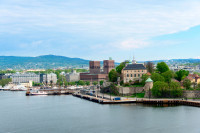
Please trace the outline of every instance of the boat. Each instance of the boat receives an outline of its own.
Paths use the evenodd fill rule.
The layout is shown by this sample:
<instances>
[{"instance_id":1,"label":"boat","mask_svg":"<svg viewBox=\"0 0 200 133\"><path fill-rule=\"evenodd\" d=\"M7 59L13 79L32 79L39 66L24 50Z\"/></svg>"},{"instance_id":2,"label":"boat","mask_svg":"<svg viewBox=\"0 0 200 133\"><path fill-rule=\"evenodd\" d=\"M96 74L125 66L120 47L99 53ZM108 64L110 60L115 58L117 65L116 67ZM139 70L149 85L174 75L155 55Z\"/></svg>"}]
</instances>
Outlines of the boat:
<instances>
[{"instance_id":1,"label":"boat","mask_svg":"<svg viewBox=\"0 0 200 133\"><path fill-rule=\"evenodd\" d=\"M38 90L39 91L29 93L29 95L48 95L48 93L44 91Z\"/></svg>"},{"instance_id":2,"label":"boat","mask_svg":"<svg viewBox=\"0 0 200 133\"><path fill-rule=\"evenodd\" d=\"M0 90L2 90L2 86L0 84Z\"/></svg>"},{"instance_id":3,"label":"boat","mask_svg":"<svg viewBox=\"0 0 200 133\"><path fill-rule=\"evenodd\" d=\"M20 85L16 85L14 86L9 90L14 91L26 91L28 89L24 86L19 84Z\"/></svg>"},{"instance_id":4,"label":"boat","mask_svg":"<svg viewBox=\"0 0 200 133\"><path fill-rule=\"evenodd\" d=\"M12 89L12 86L11 85L7 85L5 86L0 90L7 91L8 91Z\"/></svg>"}]
</instances>

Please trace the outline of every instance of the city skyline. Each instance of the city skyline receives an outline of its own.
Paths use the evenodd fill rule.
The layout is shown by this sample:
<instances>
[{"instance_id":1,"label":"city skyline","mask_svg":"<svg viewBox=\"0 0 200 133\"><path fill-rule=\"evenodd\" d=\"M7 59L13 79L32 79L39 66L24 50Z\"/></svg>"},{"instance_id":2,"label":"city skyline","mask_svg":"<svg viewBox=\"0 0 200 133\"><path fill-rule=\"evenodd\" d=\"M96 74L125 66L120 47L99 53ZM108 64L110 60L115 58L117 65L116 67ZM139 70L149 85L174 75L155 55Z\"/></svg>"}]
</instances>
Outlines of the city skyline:
<instances>
[{"instance_id":1,"label":"city skyline","mask_svg":"<svg viewBox=\"0 0 200 133\"><path fill-rule=\"evenodd\" d=\"M125 59L132 59L132 56L135 56L136 60L142 61L151 60L169 59L190 58L199 58L198 50L200 46L198 43L200 40L199 36L200 32L200 18L199 11L200 1L195 0L191 1L187 0L179 1L178 0L158 1L154 0L150 1L144 0L139 1L128 0L124 1L114 0L107 1L103 0L98 0L94 1L88 0L84 1L78 0L64 2L64 0L60 1L32 0L28 1L22 0L10 1L12 0L2 0L0 6L0 41L1 51L0 55L27 56L35 56L52 54L70 57L76 57L91 60L102 60L111 57L117 62L121 62Z\"/></svg>"}]
</instances>

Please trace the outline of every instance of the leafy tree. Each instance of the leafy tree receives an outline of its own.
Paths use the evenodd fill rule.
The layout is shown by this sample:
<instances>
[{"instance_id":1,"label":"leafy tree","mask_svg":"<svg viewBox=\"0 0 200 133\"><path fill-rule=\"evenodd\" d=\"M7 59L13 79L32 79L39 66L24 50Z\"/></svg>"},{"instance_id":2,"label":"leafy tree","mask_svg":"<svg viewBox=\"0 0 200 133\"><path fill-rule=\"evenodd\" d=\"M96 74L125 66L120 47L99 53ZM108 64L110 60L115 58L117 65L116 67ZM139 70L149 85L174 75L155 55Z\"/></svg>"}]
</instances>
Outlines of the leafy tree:
<instances>
[{"instance_id":1,"label":"leafy tree","mask_svg":"<svg viewBox=\"0 0 200 133\"><path fill-rule=\"evenodd\" d=\"M190 89L191 88L191 84L192 84L190 80L189 79L185 79L183 82L183 86L187 89Z\"/></svg>"},{"instance_id":2,"label":"leafy tree","mask_svg":"<svg viewBox=\"0 0 200 133\"><path fill-rule=\"evenodd\" d=\"M65 76L61 75L60 75L57 81L57 84L61 86L64 84L65 86L66 81L67 83Z\"/></svg>"},{"instance_id":3,"label":"leafy tree","mask_svg":"<svg viewBox=\"0 0 200 133\"><path fill-rule=\"evenodd\" d=\"M121 64L117 66L116 69L117 73L121 74L122 69L125 67L126 63L130 63L128 62L121 62L123 63L119 63Z\"/></svg>"},{"instance_id":4,"label":"leafy tree","mask_svg":"<svg viewBox=\"0 0 200 133\"><path fill-rule=\"evenodd\" d=\"M118 77L118 74L115 69L112 69L109 73L108 77L109 75L109 80L112 82L116 82Z\"/></svg>"},{"instance_id":5,"label":"leafy tree","mask_svg":"<svg viewBox=\"0 0 200 133\"><path fill-rule=\"evenodd\" d=\"M169 86L169 90L172 97L178 97L182 96L183 90L181 88L180 83L172 81L173 82L170 82Z\"/></svg>"},{"instance_id":6,"label":"leafy tree","mask_svg":"<svg viewBox=\"0 0 200 133\"><path fill-rule=\"evenodd\" d=\"M142 75L141 80L142 78L141 84L144 85L145 85L145 83L149 76L147 74L143 74L145 75Z\"/></svg>"},{"instance_id":7,"label":"leafy tree","mask_svg":"<svg viewBox=\"0 0 200 133\"><path fill-rule=\"evenodd\" d=\"M90 83L91 82L87 81L85 82L88 87L90 84Z\"/></svg>"},{"instance_id":8,"label":"leafy tree","mask_svg":"<svg viewBox=\"0 0 200 133\"><path fill-rule=\"evenodd\" d=\"M165 97L167 93L166 93L169 87L168 84L162 81L159 81L155 82L153 86L152 91L153 96L161 98L159 97Z\"/></svg>"},{"instance_id":9,"label":"leafy tree","mask_svg":"<svg viewBox=\"0 0 200 133\"><path fill-rule=\"evenodd\" d=\"M157 73L152 73L151 78L154 82L161 81L165 81L165 79L161 74Z\"/></svg>"},{"instance_id":10,"label":"leafy tree","mask_svg":"<svg viewBox=\"0 0 200 133\"><path fill-rule=\"evenodd\" d=\"M4 79L0 80L0 85L3 87L8 84L8 83L12 81L12 79L10 78L6 79Z\"/></svg>"},{"instance_id":11,"label":"leafy tree","mask_svg":"<svg viewBox=\"0 0 200 133\"><path fill-rule=\"evenodd\" d=\"M99 82L95 81L94 80L93 85L97 85L98 83Z\"/></svg>"},{"instance_id":12,"label":"leafy tree","mask_svg":"<svg viewBox=\"0 0 200 133\"><path fill-rule=\"evenodd\" d=\"M179 80L177 81L182 81L183 79L189 75L189 71L184 70L180 70L176 72L176 76L175 79Z\"/></svg>"},{"instance_id":13,"label":"leafy tree","mask_svg":"<svg viewBox=\"0 0 200 133\"><path fill-rule=\"evenodd\" d=\"M85 81L79 80L77 84L80 85L85 85L87 83L83 82Z\"/></svg>"},{"instance_id":14,"label":"leafy tree","mask_svg":"<svg viewBox=\"0 0 200 133\"><path fill-rule=\"evenodd\" d=\"M100 82L101 87L103 85L104 81L102 79Z\"/></svg>"},{"instance_id":15,"label":"leafy tree","mask_svg":"<svg viewBox=\"0 0 200 133\"><path fill-rule=\"evenodd\" d=\"M168 65L164 62L160 62L159 64L158 62L156 69L157 67L157 71L160 73L163 73L167 71L169 71L169 69Z\"/></svg>"},{"instance_id":16,"label":"leafy tree","mask_svg":"<svg viewBox=\"0 0 200 133\"><path fill-rule=\"evenodd\" d=\"M154 64L151 62L147 62L146 65L147 71L151 73L155 72L154 71Z\"/></svg>"},{"instance_id":17,"label":"leafy tree","mask_svg":"<svg viewBox=\"0 0 200 133\"><path fill-rule=\"evenodd\" d=\"M170 83L172 78L173 78L175 74L174 73L174 72L170 70L168 71L167 71L161 74L164 78L165 80L165 82Z\"/></svg>"},{"instance_id":18,"label":"leafy tree","mask_svg":"<svg viewBox=\"0 0 200 133\"><path fill-rule=\"evenodd\" d=\"M76 83L74 82L70 82L67 84L72 85L76 85Z\"/></svg>"}]
</instances>

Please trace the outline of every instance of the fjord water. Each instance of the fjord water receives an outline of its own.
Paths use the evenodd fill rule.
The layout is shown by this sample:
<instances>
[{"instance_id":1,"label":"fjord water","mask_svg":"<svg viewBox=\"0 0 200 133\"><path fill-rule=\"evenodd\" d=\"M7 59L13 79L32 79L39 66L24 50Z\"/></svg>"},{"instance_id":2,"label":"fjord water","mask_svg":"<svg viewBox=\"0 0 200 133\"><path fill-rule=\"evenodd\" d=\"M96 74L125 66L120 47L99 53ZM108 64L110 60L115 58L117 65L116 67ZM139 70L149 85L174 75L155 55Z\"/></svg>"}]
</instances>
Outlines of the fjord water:
<instances>
[{"instance_id":1,"label":"fjord water","mask_svg":"<svg viewBox=\"0 0 200 133\"><path fill-rule=\"evenodd\" d=\"M110 105L102 105L81 99L69 95L57 96L34 96L26 97L24 92L10 92L0 91L0 133L134 133L151 133L149 132L156 133L200 133L199 119L200 121L200 108L194 107L183 106L167 107L156 107L132 104Z\"/></svg>"}]
</instances>

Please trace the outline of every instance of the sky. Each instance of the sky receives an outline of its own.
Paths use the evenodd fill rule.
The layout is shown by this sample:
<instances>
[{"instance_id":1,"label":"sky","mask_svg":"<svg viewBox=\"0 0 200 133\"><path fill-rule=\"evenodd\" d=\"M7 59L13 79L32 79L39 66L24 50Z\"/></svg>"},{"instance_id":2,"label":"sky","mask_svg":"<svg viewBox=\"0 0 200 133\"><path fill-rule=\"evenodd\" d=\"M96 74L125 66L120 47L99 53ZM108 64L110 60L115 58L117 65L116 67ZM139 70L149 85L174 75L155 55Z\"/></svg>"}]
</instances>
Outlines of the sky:
<instances>
[{"instance_id":1,"label":"sky","mask_svg":"<svg viewBox=\"0 0 200 133\"><path fill-rule=\"evenodd\" d=\"M76 57L91 60L103 60L111 57L118 62L128 59L129 61L134 56L136 60L141 61L166 59L193 58L200 58L200 52L199 54L200 44L200 0L50 0L0 0L0 55L13 56L35 56L52 54L70 57Z\"/></svg>"}]
</instances>

